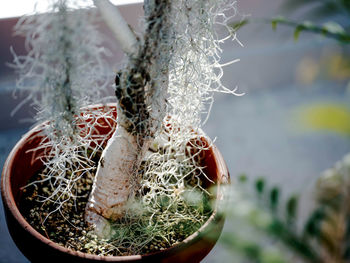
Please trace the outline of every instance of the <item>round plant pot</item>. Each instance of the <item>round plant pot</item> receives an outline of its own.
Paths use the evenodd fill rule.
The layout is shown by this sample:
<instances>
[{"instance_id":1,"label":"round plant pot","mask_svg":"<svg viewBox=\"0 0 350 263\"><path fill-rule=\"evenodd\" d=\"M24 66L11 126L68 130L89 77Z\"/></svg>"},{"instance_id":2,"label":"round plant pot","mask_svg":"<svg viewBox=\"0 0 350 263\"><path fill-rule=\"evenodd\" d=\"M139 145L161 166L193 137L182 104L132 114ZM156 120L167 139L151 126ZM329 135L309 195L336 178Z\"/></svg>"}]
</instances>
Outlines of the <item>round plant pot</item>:
<instances>
[{"instance_id":1,"label":"round plant pot","mask_svg":"<svg viewBox=\"0 0 350 263\"><path fill-rule=\"evenodd\" d=\"M1 185L1 191L8 229L13 239L17 246L28 259L33 262L99 262L103 261L112 262L199 262L208 254L215 244L221 233L224 223L224 216L218 212L218 208L223 200L223 191L221 185L229 183L229 174L225 163L222 156L214 144L204 155L204 164L206 168L206 173L209 178L215 182L216 190L216 200L212 215L204 225L196 232L185 239L184 241L164 250L148 254L128 256L100 256L84 253L66 248L55 243L38 232L26 221L19 210L22 191L21 188L27 184L30 178L43 168L43 162L38 158L33 158L33 152L29 150L37 148L42 139L40 133L41 127L40 125L27 132L13 149L5 162L2 174ZM106 134L111 129L111 125L101 125L101 121L97 128L99 133ZM96 105L91 108L105 108L112 109L115 116L115 105Z\"/></svg>"}]
</instances>

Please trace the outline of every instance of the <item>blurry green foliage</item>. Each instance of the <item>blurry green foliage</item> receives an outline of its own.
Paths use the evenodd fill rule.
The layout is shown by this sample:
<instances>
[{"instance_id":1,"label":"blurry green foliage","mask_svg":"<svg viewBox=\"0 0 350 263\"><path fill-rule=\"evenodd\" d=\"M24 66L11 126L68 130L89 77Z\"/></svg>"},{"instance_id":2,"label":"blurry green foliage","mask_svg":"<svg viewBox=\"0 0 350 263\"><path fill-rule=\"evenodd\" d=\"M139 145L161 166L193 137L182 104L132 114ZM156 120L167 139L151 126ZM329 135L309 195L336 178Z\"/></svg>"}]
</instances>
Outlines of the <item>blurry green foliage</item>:
<instances>
[{"instance_id":1,"label":"blurry green foliage","mask_svg":"<svg viewBox=\"0 0 350 263\"><path fill-rule=\"evenodd\" d=\"M341 43L350 44L350 32L347 24L342 25L338 22L332 20L318 24L306 20L301 22L291 20L282 16L278 16L278 17L266 19L244 19L238 22L234 22L231 24L232 28L236 31L242 27L250 23L270 23L273 30L277 30L277 25L283 25L295 28L294 29L294 38L297 42L302 31L311 32L323 35L327 37L335 39ZM341 21L349 22L350 14L350 0L287 0L284 4L283 8L290 13L301 9L306 6L311 6L306 16L310 18L326 20L328 18L336 15L342 17Z\"/></svg>"},{"instance_id":2,"label":"blurry green foliage","mask_svg":"<svg viewBox=\"0 0 350 263\"><path fill-rule=\"evenodd\" d=\"M349 262L350 250L350 154L322 176L317 183L315 208L306 220L301 221L298 215L298 202L299 198L296 194L286 198L282 198L280 188L275 186L271 187L263 176L251 183L246 175L242 176L243 180L239 180L231 191L230 207L226 211L233 221L239 223L239 229L234 229L232 233L224 232L220 242L229 247L231 251L238 252L252 262L260 263L267 262L274 262L278 263L287 262L342 263ZM247 186L251 186L251 191L247 191Z\"/></svg>"},{"instance_id":3,"label":"blurry green foliage","mask_svg":"<svg viewBox=\"0 0 350 263\"><path fill-rule=\"evenodd\" d=\"M230 206L227 212L233 221L240 222L256 229L257 233L251 236L245 234L248 232L239 233L238 229L231 233L224 233L221 242L250 259L253 262L288 262L291 254L296 255L308 262L320 262L319 256L312 246L304 238L304 236L296 231L295 222L297 218L298 202L298 197L294 195L290 197L284 202L281 198L281 192L278 186L269 187L265 178L261 177L253 182L252 193L246 189L251 184L245 175L244 180L240 180L234 187L231 197ZM272 238L271 246L266 240L258 240L261 233ZM288 255L283 252L289 249L293 252ZM241 229L246 229L241 224Z\"/></svg>"},{"instance_id":4,"label":"blurry green foliage","mask_svg":"<svg viewBox=\"0 0 350 263\"><path fill-rule=\"evenodd\" d=\"M281 16L277 16L279 17L268 19L246 19L236 22L231 23L231 27L236 31L246 25L250 23L270 23L273 30L277 30L277 25L283 25L295 28L294 29L294 40L297 41L302 31L310 32L320 34L326 37L332 38L342 43L346 44L350 44L350 33L346 31L340 24L333 21L327 22L321 25L317 25L309 21L297 22L286 18Z\"/></svg>"},{"instance_id":5,"label":"blurry green foliage","mask_svg":"<svg viewBox=\"0 0 350 263\"><path fill-rule=\"evenodd\" d=\"M299 198L296 194L283 199L281 188L275 186L271 187L264 177L260 177L251 183L246 175L242 175L232 191L230 207L227 211L234 221L240 223L239 229L234 229L234 233L224 233L222 242L246 257L252 262L295 262L340 263L350 262L350 153L320 177L315 187L315 206L306 220L299 218L298 209ZM246 19L230 24L235 32L250 23L266 23L271 24L273 30L282 25L294 28L294 39L298 41L302 32L310 32L334 39L342 44L350 44L350 0L286 0L283 8L290 13L302 10L311 21L295 21L281 16L268 19ZM312 130L324 130L338 133L350 137L350 109L346 105L326 102L320 102L298 108L296 115L301 127ZM335 73L338 80L349 79L348 62L343 57L344 63L339 63L338 59L335 64L339 66L334 69L330 68L330 73ZM247 191L247 185L251 186L253 194ZM331 67L333 61L328 61Z\"/></svg>"}]
</instances>

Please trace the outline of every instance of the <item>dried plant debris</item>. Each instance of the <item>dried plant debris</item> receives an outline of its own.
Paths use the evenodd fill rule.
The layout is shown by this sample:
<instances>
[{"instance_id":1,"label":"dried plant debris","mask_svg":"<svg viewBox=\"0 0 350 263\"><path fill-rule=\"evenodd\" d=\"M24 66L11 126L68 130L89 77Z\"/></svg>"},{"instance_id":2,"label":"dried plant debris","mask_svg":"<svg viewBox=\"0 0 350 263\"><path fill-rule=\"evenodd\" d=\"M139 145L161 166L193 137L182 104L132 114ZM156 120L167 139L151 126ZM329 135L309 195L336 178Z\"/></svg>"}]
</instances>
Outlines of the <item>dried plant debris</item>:
<instances>
[{"instance_id":1,"label":"dried plant debris","mask_svg":"<svg viewBox=\"0 0 350 263\"><path fill-rule=\"evenodd\" d=\"M144 180L158 182L157 188L145 183L134 200L130 200L128 207L123 217L112 223L112 238L108 240L99 239L87 225L84 221L84 212L95 174L91 171L83 173L77 180L70 190L74 197L68 198L55 192L55 176L46 181L46 169L38 173L23 190L21 205L21 212L29 223L44 236L62 246L83 252L100 255L112 255L117 256L149 253L168 248L182 241L200 228L203 223L207 220L212 212L211 205L212 198L202 185L205 178L198 172L191 170L190 164L186 169L186 160L180 168L173 154L169 159L171 173L155 173L156 169L152 167L153 173L146 173L149 166L148 160L144 161L139 172ZM157 154L161 155L168 151L158 146ZM97 164L99 160L100 152L95 155L93 161ZM159 168L165 169L162 161ZM57 210L57 203L60 203L60 209ZM156 165L153 160L152 165ZM65 176L69 177L69 172Z\"/></svg>"}]
</instances>

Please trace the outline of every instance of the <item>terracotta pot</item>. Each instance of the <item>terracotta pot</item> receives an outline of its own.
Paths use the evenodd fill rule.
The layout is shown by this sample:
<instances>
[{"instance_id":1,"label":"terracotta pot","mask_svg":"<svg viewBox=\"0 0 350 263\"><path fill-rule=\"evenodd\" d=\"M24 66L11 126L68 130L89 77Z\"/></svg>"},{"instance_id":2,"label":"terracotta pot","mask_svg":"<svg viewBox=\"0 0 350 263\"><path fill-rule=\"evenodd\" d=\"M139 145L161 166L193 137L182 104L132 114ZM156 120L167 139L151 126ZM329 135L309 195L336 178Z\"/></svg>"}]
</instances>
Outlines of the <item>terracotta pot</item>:
<instances>
[{"instance_id":1,"label":"terracotta pot","mask_svg":"<svg viewBox=\"0 0 350 263\"><path fill-rule=\"evenodd\" d=\"M33 159L32 154L29 150L37 147L41 139L40 132L40 125L26 133L13 149L5 162L2 175L1 186L2 197L8 229L13 239L17 246L27 258L33 262L98 262L103 261L116 262L199 262L208 254L215 244L221 233L224 222L224 216L218 213L217 209L223 198L223 194L220 185L225 184L229 182L229 174L225 163L218 149L214 146L205 152L204 162L207 168L207 176L216 182L217 189L217 201L213 213L205 224L196 232L187 238L182 242L170 248L157 252L149 254L129 256L98 256L75 251L61 246L43 236L32 227L24 218L21 214L19 208L19 203L21 195L21 187L27 184L28 180L44 167L42 163L39 159ZM115 109L115 105L109 105L105 106L93 106L96 107L107 107ZM99 132L106 133L107 128L99 128Z\"/></svg>"}]
</instances>

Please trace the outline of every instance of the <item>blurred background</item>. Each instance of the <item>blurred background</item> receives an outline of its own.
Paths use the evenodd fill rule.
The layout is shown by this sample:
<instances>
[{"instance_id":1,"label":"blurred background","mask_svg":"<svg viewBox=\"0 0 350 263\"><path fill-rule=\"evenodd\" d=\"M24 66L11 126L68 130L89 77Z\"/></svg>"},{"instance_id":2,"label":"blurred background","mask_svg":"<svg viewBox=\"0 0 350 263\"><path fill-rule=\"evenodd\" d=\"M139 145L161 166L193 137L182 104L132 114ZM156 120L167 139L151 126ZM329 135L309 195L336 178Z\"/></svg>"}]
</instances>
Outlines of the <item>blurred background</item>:
<instances>
[{"instance_id":1,"label":"blurred background","mask_svg":"<svg viewBox=\"0 0 350 263\"><path fill-rule=\"evenodd\" d=\"M248 19L249 23L241 27L236 34L243 47L234 41L227 41L224 46L222 60L224 62L239 58L240 62L226 67L223 81L227 88L237 88L246 95L239 97L217 94L210 118L203 128L211 138L216 138L215 142L225 158L234 184L237 177L243 173L253 180L264 176L270 183L282 189L285 196L295 193L301 195L299 213L302 221L313 207L313 195L314 184L323 171L334 166L350 150L350 84L350 56L348 44L322 35L302 31L296 41L295 36L295 26L278 25L274 31L269 20L281 15L299 23L308 20L321 25L329 21L337 22L345 28L350 26L350 14L344 9L335 7L328 3L337 1L318 0L301 1L273 0L238 0L237 5L238 10L237 21ZM16 75L6 63L13 61L9 50L11 45L19 53L24 53L23 38L13 36L12 29L17 20L16 16L32 11L29 1L23 6L24 1L12 1L0 4L0 135L0 161L1 167L11 149L19 139L31 126L30 118L34 111L26 104L14 114L11 113L25 96L14 93ZM7 231L2 206L0 212L0 262L27 262L14 245ZM219 242L203 262L251 262L238 256L224 242ZM125 1L120 7L123 16L133 27L139 28L142 5ZM110 60L115 71L121 64L123 55L110 36L105 45L110 48L114 55ZM223 232L232 232L238 223L232 219L228 218ZM108 35L110 31L101 24L101 29Z\"/></svg>"}]
</instances>

